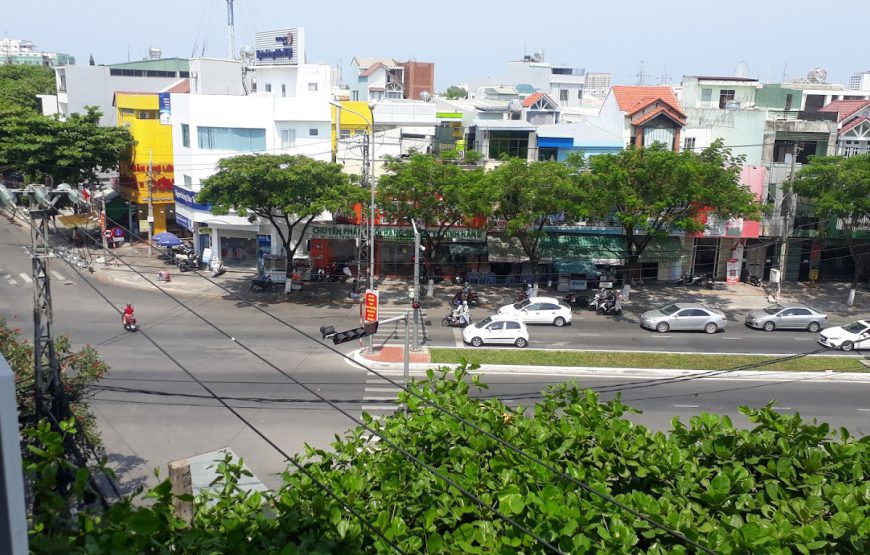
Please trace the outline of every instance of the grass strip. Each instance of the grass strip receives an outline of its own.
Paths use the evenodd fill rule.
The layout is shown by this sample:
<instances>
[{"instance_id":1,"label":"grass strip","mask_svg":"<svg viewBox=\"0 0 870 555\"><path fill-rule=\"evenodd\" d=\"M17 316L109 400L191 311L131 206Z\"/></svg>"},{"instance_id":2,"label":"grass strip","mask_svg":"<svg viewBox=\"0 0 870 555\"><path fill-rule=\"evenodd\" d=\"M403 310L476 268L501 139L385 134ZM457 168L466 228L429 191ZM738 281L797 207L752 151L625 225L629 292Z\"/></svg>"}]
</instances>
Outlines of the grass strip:
<instances>
[{"instance_id":1,"label":"grass strip","mask_svg":"<svg viewBox=\"0 0 870 555\"><path fill-rule=\"evenodd\" d=\"M568 351L523 349L476 349L430 348L432 363L457 363L464 359L469 363L507 365L540 366L595 367L706 370L724 370L781 358L758 355L684 354L645 352ZM820 356L799 358L758 367L751 370L801 372L822 371L867 373L870 369L863 365L858 358L837 356Z\"/></svg>"}]
</instances>

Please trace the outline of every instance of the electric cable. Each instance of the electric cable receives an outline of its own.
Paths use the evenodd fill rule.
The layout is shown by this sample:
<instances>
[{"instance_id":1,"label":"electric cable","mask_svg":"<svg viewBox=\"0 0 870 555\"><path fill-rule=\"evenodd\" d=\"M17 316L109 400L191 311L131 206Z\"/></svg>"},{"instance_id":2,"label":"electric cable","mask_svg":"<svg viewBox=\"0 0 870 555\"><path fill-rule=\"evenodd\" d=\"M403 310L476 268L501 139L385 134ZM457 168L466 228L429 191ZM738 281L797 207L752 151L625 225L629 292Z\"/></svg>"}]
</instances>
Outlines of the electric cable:
<instances>
[{"instance_id":1,"label":"electric cable","mask_svg":"<svg viewBox=\"0 0 870 555\"><path fill-rule=\"evenodd\" d=\"M195 270L200 276L233 296L293 330L304 337L354 363L415 398L449 416L527 459L573 483L585 491L619 508L689 545L709 554L715 554L712 550L623 503L607 493L601 492L586 483L571 476L539 458L524 451L513 444L485 430L454 412L411 390L382 373L355 360L338 350L325 344L293 325L281 319ZM321 399L323 397L259 355L237 341L215 325L188 307L191 313L216 330L286 377ZM334 408L378 437L388 445L396 445L339 407ZM185 306L182 302L150 280L122 259L123 263L157 289L180 305ZM396 446L396 450L405 451L402 447ZM494 514L500 514L493 508ZM542 539L543 545L549 545ZM421 466L427 464L420 461ZM530 531L532 537L537 536Z\"/></svg>"},{"instance_id":2,"label":"electric cable","mask_svg":"<svg viewBox=\"0 0 870 555\"><path fill-rule=\"evenodd\" d=\"M359 520L363 524L399 553L405 553L396 543L391 540L360 513L319 480L293 457L287 453L239 412L199 379L149 335L140 328L138 333L145 337L150 343L205 391L209 393L210 397L218 402L264 441L308 478ZM79 277L83 281L121 316L123 312L95 286L72 264L67 264Z\"/></svg>"},{"instance_id":3,"label":"electric cable","mask_svg":"<svg viewBox=\"0 0 870 555\"><path fill-rule=\"evenodd\" d=\"M487 510L500 519L521 531L555 554L562 552L538 534L502 512L432 466L391 440L382 433L368 425L364 420L357 418L331 400L327 399L314 389L306 385L290 374L286 372L194 310L136 270L132 266L121 260L125 264L158 290L178 304L186 309L194 316L260 361L281 374L312 395L319 398L333 409L372 434L378 436L382 442L400 453L406 458L414 462L455 489L474 502L480 507ZM236 412L228 403L221 401L224 406L232 411ZM194 378L202 387L211 393L205 384ZM74 269L79 276L84 279L81 273ZM149 340L157 346L157 344L146 335ZM165 354L169 356L162 348L158 347ZM121 312L118 308L113 306L117 312ZM265 439L265 435L259 434ZM191 377L194 375L188 372Z\"/></svg>"}]
</instances>

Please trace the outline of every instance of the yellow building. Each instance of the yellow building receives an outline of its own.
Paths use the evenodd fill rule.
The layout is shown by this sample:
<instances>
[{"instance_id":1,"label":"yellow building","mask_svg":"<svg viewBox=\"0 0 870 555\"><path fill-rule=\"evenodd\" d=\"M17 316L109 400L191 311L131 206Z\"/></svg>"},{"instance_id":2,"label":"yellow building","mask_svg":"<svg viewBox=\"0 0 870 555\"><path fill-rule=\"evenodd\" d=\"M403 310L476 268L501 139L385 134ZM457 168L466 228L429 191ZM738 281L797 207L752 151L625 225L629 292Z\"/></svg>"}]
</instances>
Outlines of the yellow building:
<instances>
[{"instance_id":1,"label":"yellow building","mask_svg":"<svg viewBox=\"0 0 870 555\"><path fill-rule=\"evenodd\" d=\"M366 134L372 121L373 115L367 102L361 101L340 101L341 109L333 105L331 109L332 121L332 150L334 158L337 151L337 139L335 129L337 119L339 124L342 139L357 135L362 135Z\"/></svg>"},{"instance_id":2,"label":"yellow building","mask_svg":"<svg viewBox=\"0 0 870 555\"><path fill-rule=\"evenodd\" d=\"M122 164L120 171L120 195L134 205L141 235L146 234L148 229L148 209L149 195L153 208L153 234L167 231L167 215L174 220L174 197L173 192L174 176L171 121L170 114L160 110L161 96L168 106L169 93L148 93L116 92L114 102L118 115L118 124L129 128L134 140L132 162Z\"/></svg>"}]
</instances>

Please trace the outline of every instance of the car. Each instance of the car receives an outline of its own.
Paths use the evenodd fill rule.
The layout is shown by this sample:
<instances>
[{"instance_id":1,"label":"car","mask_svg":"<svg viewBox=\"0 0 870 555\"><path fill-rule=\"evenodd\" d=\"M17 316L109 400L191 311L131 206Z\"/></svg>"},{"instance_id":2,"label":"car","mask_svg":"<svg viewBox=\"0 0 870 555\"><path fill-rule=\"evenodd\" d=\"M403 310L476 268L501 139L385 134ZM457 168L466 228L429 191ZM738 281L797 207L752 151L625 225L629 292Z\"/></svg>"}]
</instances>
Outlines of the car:
<instances>
[{"instance_id":1,"label":"car","mask_svg":"<svg viewBox=\"0 0 870 555\"><path fill-rule=\"evenodd\" d=\"M555 298L549 297L532 297L523 301L501 307L498 312L502 315L512 316L527 324L533 323L540 324L550 324L560 327L572 322L572 308Z\"/></svg>"},{"instance_id":2,"label":"car","mask_svg":"<svg viewBox=\"0 0 870 555\"><path fill-rule=\"evenodd\" d=\"M745 323L748 327L770 331L778 329L803 329L815 333L821 330L827 319L827 315L805 306L799 305L783 305L775 304L763 309L750 311L746 316Z\"/></svg>"},{"instance_id":3,"label":"car","mask_svg":"<svg viewBox=\"0 0 870 555\"><path fill-rule=\"evenodd\" d=\"M463 341L477 347L487 344L511 344L524 349L528 344L529 334L526 325L519 319L511 316L499 315L492 315L463 329Z\"/></svg>"},{"instance_id":4,"label":"car","mask_svg":"<svg viewBox=\"0 0 870 555\"><path fill-rule=\"evenodd\" d=\"M664 333L672 330L687 331L703 331L712 334L725 329L727 322L725 314L720 311L707 308L700 304L694 303L673 303L660 309L647 311L642 314L640 322L641 327Z\"/></svg>"},{"instance_id":5,"label":"car","mask_svg":"<svg viewBox=\"0 0 870 555\"><path fill-rule=\"evenodd\" d=\"M851 351L854 349L870 349L870 320L859 320L843 326L836 326L828 328L822 331L818 338L818 343L828 348L839 349L845 351Z\"/></svg>"}]
</instances>

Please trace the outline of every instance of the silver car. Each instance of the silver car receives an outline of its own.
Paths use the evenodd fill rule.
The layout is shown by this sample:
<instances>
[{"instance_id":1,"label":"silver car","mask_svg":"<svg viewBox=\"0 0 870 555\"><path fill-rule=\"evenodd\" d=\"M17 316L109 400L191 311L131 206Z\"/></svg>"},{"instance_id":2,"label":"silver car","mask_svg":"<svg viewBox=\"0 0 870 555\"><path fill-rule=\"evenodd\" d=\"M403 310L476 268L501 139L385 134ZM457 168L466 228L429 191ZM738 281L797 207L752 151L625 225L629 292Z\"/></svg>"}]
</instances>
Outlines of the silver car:
<instances>
[{"instance_id":1,"label":"silver car","mask_svg":"<svg viewBox=\"0 0 870 555\"><path fill-rule=\"evenodd\" d=\"M703 331L712 334L725 329L727 322L725 314L720 311L707 308L700 304L692 303L675 303L659 309L642 313L640 323L641 327L665 333L671 330L688 331Z\"/></svg>"},{"instance_id":2,"label":"silver car","mask_svg":"<svg viewBox=\"0 0 870 555\"><path fill-rule=\"evenodd\" d=\"M827 315L805 306L799 305L780 305L776 304L760 310L753 310L746 316L745 324L752 328L773 331L777 329L804 329L814 333L819 331L827 322Z\"/></svg>"}]
</instances>

